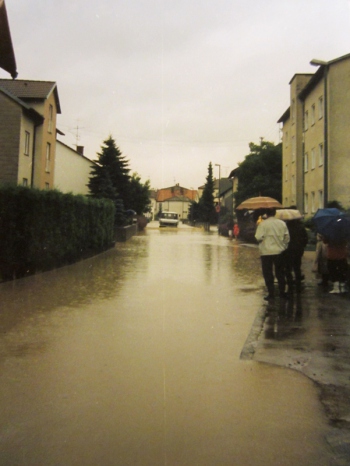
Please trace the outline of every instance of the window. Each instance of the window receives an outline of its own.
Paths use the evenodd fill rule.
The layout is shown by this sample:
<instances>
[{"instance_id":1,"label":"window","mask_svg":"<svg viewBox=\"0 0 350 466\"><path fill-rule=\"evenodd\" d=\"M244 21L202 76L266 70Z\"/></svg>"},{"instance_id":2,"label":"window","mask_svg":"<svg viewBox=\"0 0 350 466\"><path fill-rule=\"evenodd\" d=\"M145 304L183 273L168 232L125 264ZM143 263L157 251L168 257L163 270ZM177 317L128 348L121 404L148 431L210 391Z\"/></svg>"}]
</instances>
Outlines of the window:
<instances>
[{"instance_id":1,"label":"window","mask_svg":"<svg viewBox=\"0 0 350 466\"><path fill-rule=\"evenodd\" d=\"M45 185L45 189L48 190L49 190L50 186L48 182L46 182Z\"/></svg>"},{"instance_id":2,"label":"window","mask_svg":"<svg viewBox=\"0 0 350 466\"><path fill-rule=\"evenodd\" d=\"M52 133L53 125L53 107L50 103L49 109L48 126L48 132L51 133Z\"/></svg>"},{"instance_id":3,"label":"window","mask_svg":"<svg viewBox=\"0 0 350 466\"><path fill-rule=\"evenodd\" d=\"M323 145L321 142L318 147L319 151L319 166L322 166L324 162L324 154Z\"/></svg>"},{"instance_id":4,"label":"window","mask_svg":"<svg viewBox=\"0 0 350 466\"><path fill-rule=\"evenodd\" d=\"M319 208L323 208L324 206L323 190L319 190L318 193L318 206Z\"/></svg>"},{"instance_id":5,"label":"window","mask_svg":"<svg viewBox=\"0 0 350 466\"><path fill-rule=\"evenodd\" d=\"M312 192L311 195L311 211L313 214L316 210L315 205L315 192Z\"/></svg>"},{"instance_id":6,"label":"window","mask_svg":"<svg viewBox=\"0 0 350 466\"><path fill-rule=\"evenodd\" d=\"M293 136L292 139L292 162L295 162L296 156L296 145L295 136Z\"/></svg>"},{"instance_id":7,"label":"window","mask_svg":"<svg viewBox=\"0 0 350 466\"><path fill-rule=\"evenodd\" d=\"M306 192L304 195L304 212L307 213L308 213L308 195Z\"/></svg>"},{"instance_id":8,"label":"window","mask_svg":"<svg viewBox=\"0 0 350 466\"><path fill-rule=\"evenodd\" d=\"M51 149L51 144L49 143L47 143L46 150L46 163L45 170L46 172L50 172L50 167Z\"/></svg>"},{"instance_id":9,"label":"window","mask_svg":"<svg viewBox=\"0 0 350 466\"><path fill-rule=\"evenodd\" d=\"M315 123L315 104L313 104L311 108L311 125L314 125Z\"/></svg>"},{"instance_id":10,"label":"window","mask_svg":"<svg viewBox=\"0 0 350 466\"><path fill-rule=\"evenodd\" d=\"M304 131L307 131L308 129L308 111L305 111L304 118Z\"/></svg>"},{"instance_id":11,"label":"window","mask_svg":"<svg viewBox=\"0 0 350 466\"><path fill-rule=\"evenodd\" d=\"M319 96L318 103L318 117L319 119L323 118L323 96L321 96L320 98Z\"/></svg>"},{"instance_id":12,"label":"window","mask_svg":"<svg viewBox=\"0 0 350 466\"><path fill-rule=\"evenodd\" d=\"M308 172L308 153L305 153L304 160L304 172Z\"/></svg>"},{"instance_id":13,"label":"window","mask_svg":"<svg viewBox=\"0 0 350 466\"><path fill-rule=\"evenodd\" d=\"M28 186L28 179L27 178L23 178L22 183L23 186Z\"/></svg>"},{"instance_id":14,"label":"window","mask_svg":"<svg viewBox=\"0 0 350 466\"><path fill-rule=\"evenodd\" d=\"M27 131L25 131L25 142L24 155L25 155L29 156L30 150L30 133Z\"/></svg>"},{"instance_id":15,"label":"window","mask_svg":"<svg viewBox=\"0 0 350 466\"><path fill-rule=\"evenodd\" d=\"M312 170L315 169L316 163L316 155L315 148L312 148L311 153L311 168Z\"/></svg>"}]
</instances>

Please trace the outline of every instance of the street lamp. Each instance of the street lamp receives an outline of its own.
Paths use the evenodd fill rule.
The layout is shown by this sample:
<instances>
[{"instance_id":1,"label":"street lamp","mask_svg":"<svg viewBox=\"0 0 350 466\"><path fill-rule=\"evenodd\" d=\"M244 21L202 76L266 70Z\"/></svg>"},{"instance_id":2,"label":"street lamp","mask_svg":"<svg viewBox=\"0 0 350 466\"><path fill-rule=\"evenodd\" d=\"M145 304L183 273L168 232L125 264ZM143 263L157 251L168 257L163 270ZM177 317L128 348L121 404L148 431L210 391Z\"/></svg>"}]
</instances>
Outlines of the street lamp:
<instances>
[{"instance_id":1,"label":"street lamp","mask_svg":"<svg viewBox=\"0 0 350 466\"><path fill-rule=\"evenodd\" d=\"M324 74L324 206L326 206L328 201L328 85L327 81L328 75L328 63L322 60L317 59L313 59L310 61L310 65L315 66L322 66Z\"/></svg>"},{"instance_id":2,"label":"street lamp","mask_svg":"<svg viewBox=\"0 0 350 466\"><path fill-rule=\"evenodd\" d=\"M221 166L220 164L216 164L214 165L219 167L219 177L218 192L219 206L221 206L220 193L220 188L221 172Z\"/></svg>"}]
</instances>

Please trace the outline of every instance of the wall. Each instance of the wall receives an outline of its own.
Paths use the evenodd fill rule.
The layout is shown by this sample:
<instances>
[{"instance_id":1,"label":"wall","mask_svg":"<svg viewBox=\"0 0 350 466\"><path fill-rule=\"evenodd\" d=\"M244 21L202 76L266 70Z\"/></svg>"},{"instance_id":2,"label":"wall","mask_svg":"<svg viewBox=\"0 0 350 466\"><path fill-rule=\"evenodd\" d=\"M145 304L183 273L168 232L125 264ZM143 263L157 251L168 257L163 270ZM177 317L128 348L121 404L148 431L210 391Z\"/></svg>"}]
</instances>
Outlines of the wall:
<instances>
[{"instance_id":1,"label":"wall","mask_svg":"<svg viewBox=\"0 0 350 466\"><path fill-rule=\"evenodd\" d=\"M1 109L0 116L0 183L12 183L17 184L18 168L18 157L20 141L19 142L20 132L20 125L22 114L22 108L8 97L0 92L0 105Z\"/></svg>"},{"instance_id":2,"label":"wall","mask_svg":"<svg viewBox=\"0 0 350 466\"><path fill-rule=\"evenodd\" d=\"M70 192L74 194L80 194L87 195L89 192L87 185L89 178L93 162L84 156L80 155L73 149L69 147L60 141L56 140L56 157L55 172L54 187L65 193Z\"/></svg>"},{"instance_id":3,"label":"wall","mask_svg":"<svg viewBox=\"0 0 350 466\"><path fill-rule=\"evenodd\" d=\"M329 168L328 172L329 178L329 190L328 197L329 201L336 200L340 202L345 207L350 207L350 193L349 189L350 169L349 159L350 153L350 89L349 85L350 69L350 59L345 59L330 65L328 79L328 116L329 138L328 142Z\"/></svg>"}]
</instances>

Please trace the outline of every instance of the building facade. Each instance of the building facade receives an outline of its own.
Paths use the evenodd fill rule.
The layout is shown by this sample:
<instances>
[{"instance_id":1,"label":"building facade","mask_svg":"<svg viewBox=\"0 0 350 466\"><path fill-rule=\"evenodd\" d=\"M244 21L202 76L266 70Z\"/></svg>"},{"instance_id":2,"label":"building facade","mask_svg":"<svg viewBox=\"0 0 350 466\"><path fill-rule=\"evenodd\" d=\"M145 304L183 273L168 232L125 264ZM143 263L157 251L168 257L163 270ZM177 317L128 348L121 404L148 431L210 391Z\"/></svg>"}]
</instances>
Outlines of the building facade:
<instances>
[{"instance_id":1,"label":"building facade","mask_svg":"<svg viewBox=\"0 0 350 466\"><path fill-rule=\"evenodd\" d=\"M61 112L56 82L43 81L15 80L0 79L0 182L20 184L41 189L52 189L54 185L55 156L56 144L56 122L57 114Z\"/></svg>"},{"instance_id":2,"label":"building facade","mask_svg":"<svg viewBox=\"0 0 350 466\"><path fill-rule=\"evenodd\" d=\"M83 147L79 146L77 151L71 148L58 140L56 142L55 167L54 188L60 190L61 192L68 193L87 195L89 194L88 182L92 168L95 162L84 156L83 151Z\"/></svg>"},{"instance_id":3,"label":"building facade","mask_svg":"<svg viewBox=\"0 0 350 466\"><path fill-rule=\"evenodd\" d=\"M189 212L189 208L192 202L198 202L198 190L189 189L182 187L178 184L177 185L167 188L159 189L156 194L156 216L160 212L176 212L179 216L180 220L187 220Z\"/></svg>"},{"instance_id":4,"label":"building facade","mask_svg":"<svg viewBox=\"0 0 350 466\"><path fill-rule=\"evenodd\" d=\"M310 63L318 67L315 74L295 74L290 83L290 106L281 117L278 122L283 124L283 165L282 198L284 206L294 205L307 216L313 215L319 208L323 208L329 201L338 201L346 208L350 208L350 191L349 187L350 167L348 162L350 154L350 134L348 129L350 124L350 54L327 62L315 60Z\"/></svg>"}]
</instances>

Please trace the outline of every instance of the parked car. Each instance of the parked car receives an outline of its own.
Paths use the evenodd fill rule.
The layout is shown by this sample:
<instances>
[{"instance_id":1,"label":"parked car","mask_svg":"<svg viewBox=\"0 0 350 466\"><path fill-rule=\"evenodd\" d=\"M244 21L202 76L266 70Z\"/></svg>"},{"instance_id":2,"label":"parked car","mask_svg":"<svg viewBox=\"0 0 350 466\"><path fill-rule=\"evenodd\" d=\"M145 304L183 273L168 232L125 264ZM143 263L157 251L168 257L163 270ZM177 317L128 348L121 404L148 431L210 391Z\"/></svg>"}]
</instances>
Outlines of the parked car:
<instances>
[{"instance_id":1,"label":"parked car","mask_svg":"<svg viewBox=\"0 0 350 466\"><path fill-rule=\"evenodd\" d=\"M172 226L177 227L179 222L179 214L178 214L175 212L162 212L159 216L159 226Z\"/></svg>"}]
</instances>

